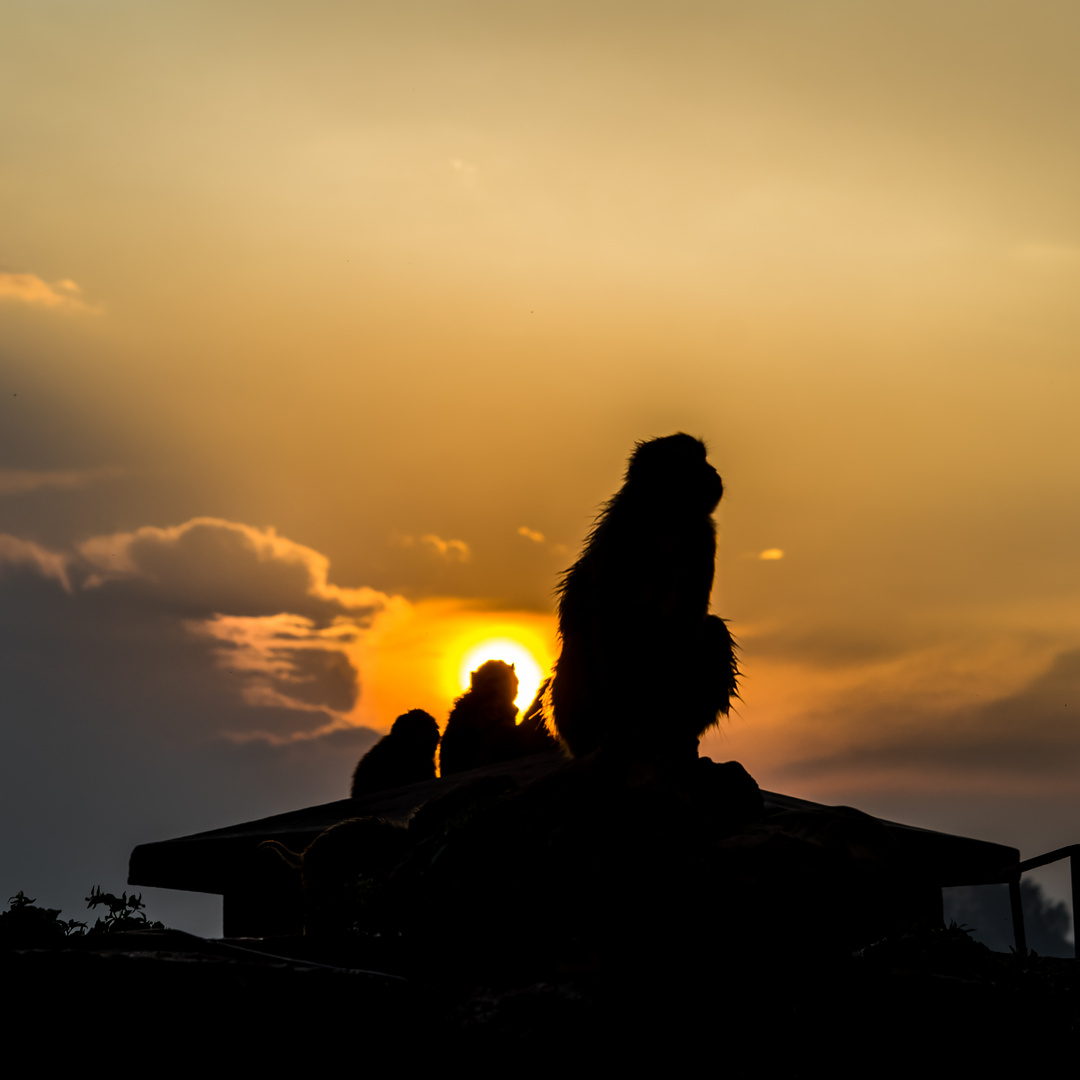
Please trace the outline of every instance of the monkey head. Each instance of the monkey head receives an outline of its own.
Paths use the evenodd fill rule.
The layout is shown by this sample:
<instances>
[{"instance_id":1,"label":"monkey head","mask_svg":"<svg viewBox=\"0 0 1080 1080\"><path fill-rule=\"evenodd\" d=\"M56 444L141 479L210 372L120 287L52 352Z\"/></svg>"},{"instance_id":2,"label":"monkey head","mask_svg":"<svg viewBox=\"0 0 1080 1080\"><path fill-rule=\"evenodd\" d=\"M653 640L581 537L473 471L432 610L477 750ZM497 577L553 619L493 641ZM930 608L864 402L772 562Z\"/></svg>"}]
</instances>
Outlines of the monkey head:
<instances>
[{"instance_id":1,"label":"monkey head","mask_svg":"<svg viewBox=\"0 0 1080 1080\"><path fill-rule=\"evenodd\" d=\"M437 722L429 713L420 709L414 709L399 716L392 725L391 734L397 741L409 744L417 748L429 748L432 754L439 740L439 730Z\"/></svg>"},{"instance_id":2,"label":"monkey head","mask_svg":"<svg viewBox=\"0 0 1080 1080\"><path fill-rule=\"evenodd\" d=\"M513 664L508 664L500 660L489 660L470 674L470 690L486 695L502 697L512 702L518 691L519 681Z\"/></svg>"},{"instance_id":3,"label":"monkey head","mask_svg":"<svg viewBox=\"0 0 1080 1080\"><path fill-rule=\"evenodd\" d=\"M692 512L713 513L723 494L723 483L715 468L707 460L707 451L703 441L683 433L637 443L628 466L622 494L651 505L685 509Z\"/></svg>"}]
</instances>

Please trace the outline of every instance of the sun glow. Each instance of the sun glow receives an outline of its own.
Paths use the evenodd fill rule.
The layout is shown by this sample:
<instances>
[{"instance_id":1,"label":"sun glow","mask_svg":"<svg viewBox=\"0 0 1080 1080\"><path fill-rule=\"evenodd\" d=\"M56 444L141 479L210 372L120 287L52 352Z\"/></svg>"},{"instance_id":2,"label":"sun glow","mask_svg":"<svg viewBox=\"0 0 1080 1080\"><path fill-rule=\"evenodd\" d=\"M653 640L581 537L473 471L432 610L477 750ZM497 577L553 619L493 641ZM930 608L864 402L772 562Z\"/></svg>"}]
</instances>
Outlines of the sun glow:
<instances>
[{"instance_id":1,"label":"sun glow","mask_svg":"<svg viewBox=\"0 0 1080 1080\"><path fill-rule=\"evenodd\" d=\"M469 686L469 673L491 658L513 663L519 678L518 707L527 707L542 677L550 671L557 654L555 615L535 612L478 610L466 601L442 598L412 602L395 597L370 631L351 644L345 644L356 670L364 673L363 689L349 722L387 732L396 716L412 708L426 709L444 726L453 701ZM502 645L525 652L503 650Z\"/></svg>"},{"instance_id":2,"label":"sun glow","mask_svg":"<svg viewBox=\"0 0 1080 1080\"><path fill-rule=\"evenodd\" d=\"M463 691L470 686L470 674L488 660L497 659L513 665L519 681L519 691L514 703L520 710L527 707L533 699L544 677L544 669L530 650L521 642L508 637L495 637L486 639L469 647L462 656L458 668L458 680Z\"/></svg>"}]
</instances>

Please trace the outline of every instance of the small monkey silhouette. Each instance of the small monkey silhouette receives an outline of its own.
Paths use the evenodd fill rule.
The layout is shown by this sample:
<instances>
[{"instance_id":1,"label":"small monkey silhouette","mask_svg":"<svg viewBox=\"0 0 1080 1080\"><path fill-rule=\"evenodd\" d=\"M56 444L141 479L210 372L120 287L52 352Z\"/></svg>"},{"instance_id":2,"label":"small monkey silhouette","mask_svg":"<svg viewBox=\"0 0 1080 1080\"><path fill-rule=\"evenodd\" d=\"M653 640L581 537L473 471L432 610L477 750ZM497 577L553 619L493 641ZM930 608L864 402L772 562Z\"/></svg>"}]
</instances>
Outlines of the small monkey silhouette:
<instances>
[{"instance_id":1,"label":"small monkey silhouette","mask_svg":"<svg viewBox=\"0 0 1080 1080\"><path fill-rule=\"evenodd\" d=\"M432 716L423 710L414 709L398 717L392 726L390 733L378 741L358 762L352 778L351 797L355 798L372 792L419 782L435 778L435 753L439 740L438 724Z\"/></svg>"},{"instance_id":2,"label":"small monkey silhouette","mask_svg":"<svg viewBox=\"0 0 1080 1080\"><path fill-rule=\"evenodd\" d=\"M440 772L443 776L511 759L521 754L516 725L517 708L513 702L518 690L518 679L513 665L500 660L489 660L471 673L469 689L454 702L442 739L440 750Z\"/></svg>"},{"instance_id":3,"label":"small monkey silhouette","mask_svg":"<svg viewBox=\"0 0 1080 1080\"><path fill-rule=\"evenodd\" d=\"M716 536L712 515L724 492L721 478L707 460L705 444L685 433L636 443L621 490L605 505L578 560L566 573L559 587L558 619L561 649L548 694L548 707L560 739L575 757L603 747L622 753L653 758L697 756L697 740L728 708L738 686L734 644L724 621L707 613L715 570Z\"/></svg>"},{"instance_id":4,"label":"small monkey silhouette","mask_svg":"<svg viewBox=\"0 0 1080 1080\"><path fill-rule=\"evenodd\" d=\"M408 830L400 824L376 817L346 819L324 830L299 853L274 840L263 841L258 847L272 851L291 867L299 871L304 895L304 934L338 933L348 930L360 915L358 901L363 897L364 883L386 875L409 852Z\"/></svg>"}]
</instances>

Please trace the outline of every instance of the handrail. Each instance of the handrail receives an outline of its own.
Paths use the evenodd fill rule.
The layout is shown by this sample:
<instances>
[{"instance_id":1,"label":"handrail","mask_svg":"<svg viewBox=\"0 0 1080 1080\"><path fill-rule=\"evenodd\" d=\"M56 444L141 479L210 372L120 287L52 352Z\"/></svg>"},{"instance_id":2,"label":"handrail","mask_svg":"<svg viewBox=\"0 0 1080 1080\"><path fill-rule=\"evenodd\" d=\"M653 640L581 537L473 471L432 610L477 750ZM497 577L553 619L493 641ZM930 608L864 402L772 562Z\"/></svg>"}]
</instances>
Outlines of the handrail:
<instances>
[{"instance_id":1,"label":"handrail","mask_svg":"<svg viewBox=\"0 0 1080 1080\"><path fill-rule=\"evenodd\" d=\"M1020 877L1024 872L1068 858L1070 862L1070 877L1075 958L1080 959L1080 935L1077 931L1077 906L1080 899L1080 844L1072 844L1020 862L1004 869L1001 876L1008 882L1016 952L1026 952L1027 946L1020 891Z\"/></svg>"},{"instance_id":2,"label":"handrail","mask_svg":"<svg viewBox=\"0 0 1080 1080\"><path fill-rule=\"evenodd\" d=\"M1080 844L1075 844L1056 849L1043 855L1022 861L1013 868L1021 873L1065 858L1080 855Z\"/></svg>"}]
</instances>

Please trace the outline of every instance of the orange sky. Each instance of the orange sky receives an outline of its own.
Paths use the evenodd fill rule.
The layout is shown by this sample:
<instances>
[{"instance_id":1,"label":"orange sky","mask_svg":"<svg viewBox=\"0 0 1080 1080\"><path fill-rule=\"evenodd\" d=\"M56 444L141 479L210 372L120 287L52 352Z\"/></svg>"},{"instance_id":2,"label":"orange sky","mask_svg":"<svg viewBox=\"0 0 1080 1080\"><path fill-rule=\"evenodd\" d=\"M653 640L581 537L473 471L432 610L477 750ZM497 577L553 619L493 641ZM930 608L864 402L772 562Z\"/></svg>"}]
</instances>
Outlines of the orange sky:
<instances>
[{"instance_id":1,"label":"orange sky","mask_svg":"<svg viewBox=\"0 0 1080 1080\"><path fill-rule=\"evenodd\" d=\"M742 642L743 703L704 751L742 761L764 786L1018 845L1028 854L1077 840L1080 683L1080 431L1073 415L1080 392L1077 10L1061 2L838 2L350 3L52 1L9 5L0 17L0 55L11 92L0 105L0 582L17 662L12 730L43 732L43 699L101 736L84 753L103 760L114 730L143 770L165 746L197 756L167 772L176 790L138 841L341 795L359 745L333 742L349 724L384 730L403 707L449 708L454 653L476 634L518 626L551 644L553 590L638 439L683 430L705 437L725 484L715 605ZM87 640L147 650L135 673L65 641L85 621ZM53 751L18 737L19 770L49 788ZM201 792L220 784L234 801L191 803L195 773Z\"/></svg>"}]
</instances>

